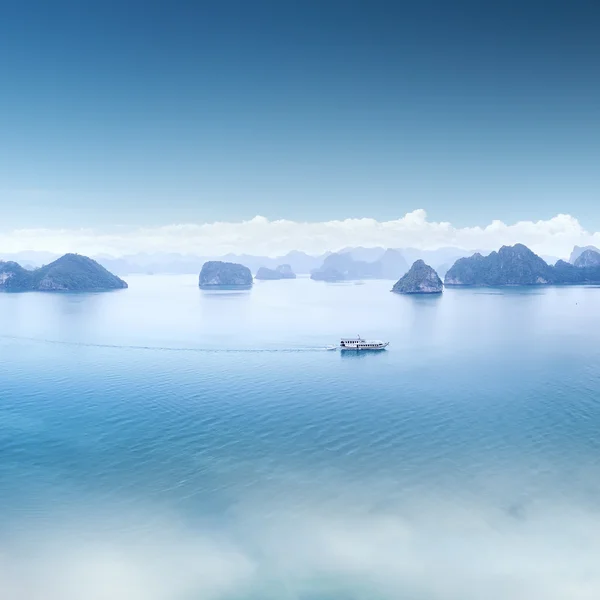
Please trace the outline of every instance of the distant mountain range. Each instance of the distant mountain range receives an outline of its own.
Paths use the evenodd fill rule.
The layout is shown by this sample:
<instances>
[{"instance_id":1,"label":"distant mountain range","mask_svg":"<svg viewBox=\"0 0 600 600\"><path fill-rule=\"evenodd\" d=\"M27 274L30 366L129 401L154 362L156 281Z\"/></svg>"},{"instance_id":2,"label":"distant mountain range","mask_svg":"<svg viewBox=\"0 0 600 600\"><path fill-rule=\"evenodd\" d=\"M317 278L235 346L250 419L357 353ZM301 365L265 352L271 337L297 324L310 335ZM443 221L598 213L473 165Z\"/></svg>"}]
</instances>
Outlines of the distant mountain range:
<instances>
[{"instance_id":1,"label":"distant mountain range","mask_svg":"<svg viewBox=\"0 0 600 600\"><path fill-rule=\"evenodd\" d=\"M316 277L333 280L379 278L396 280L407 272L411 264L418 260L423 260L443 278L452 265L459 259L472 256L474 252L454 247L446 247L434 250L421 250L414 248L387 249L383 247L347 247L337 252L327 252L316 257L301 251L292 251L283 256L271 257L243 254L231 254L216 256L156 252L126 255L118 258L105 255L97 255L92 258L111 272L121 276L133 274L191 274L198 275L204 263L213 260L243 264L255 275L261 267L276 270L279 265L288 264L294 273L302 275L317 273ZM27 269L34 269L50 263L59 258L56 254L32 251L9 254L0 254L0 260L16 262ZM598 251L593 247L580 247L576 246L569 260L572 264L587 250ZM557 257L541 256L547 264L557 263ZM484 251L479 252L484 256L488 253Z\"/></svg>"},{"instance_id":2,"label":"distant mountain range","mask_svg":"<svg viewBox=\"0 0 600 600\"><path fill-rule=\"evenodd\" d=\"M306 275L322 267L325 260L334 253L330 252L315 256L299 251L292 251L283 256L271 257L242 254L230 254L219 256L209 256L158 252L150 254L142 253L127 255L118 258L105 255L97 255L92 257L110 271L119 275L138 274L198 274L206 261L215 260L243 264L256 274L261 267L274 269L283 264L288 264L294 273ZM417 260L422 259L433 267L442 276L458 258L471 255L472 251L455 248L442 248L431 251L423 251L412 248L388 249L381 247L368 248L360 247L347 247L334 254L349 254L352 260L367 263L381 262L382 277L396 279L406 272L409 266ZM0 260L16 262L27 268L35 268L48 264L57 259L60 255L44 252L21 252L12 254L0 253Z\"/></svg>"},{"instance_id":3,"label":"distant mountain range","mask_svg":"<svg viewBox=\"0 0 600 600\"><path fill-rule=\"evenodd\" d=\"M351 251L331 254L325 258L322 265L311 273L311 278L315 280L332 281L342 281L366 279L397 279L408 271L408 265L401 251L387 248L379 258L373 261L357 260ZM359 255L365 256L365 252Z\"/></svg>"},{"instance_id":4,"label":"distant mountain range","mask_svg":"<svg viewBox=\"0 0 600 600\"><path fill-rule=\"evenodd\" d=\"M421 250L414 248L408 247L393 249L402 255L404 264L404 271L396 275L388 273L389 277L384 277L394 279L406 273L411 265L418 260L423 260L426 264L431 265L442 277L456 260L462 257L466 257L471 255L476 251L470 250L466 250L454 247L445 247L434 250ZM374 262L383 258L387 250L382 247L370 248L356 247L358 248L344 248L337 253L349 253L354 260L369 262Z\"/></svg>"},{"instance_id":5,"label":"distant mountain range","mask_svg":"<svg viewBox=\"0 0 600 600\"><path fill-rule=\"evenodd\" d=\"M321 265L324 259L329 253L315 257L299 251L293 251L283 256L274 258L261 256L228 254L220 256L205 256L199 255L157 252L152 254L142 253L114 257L105 255L97 255L92 258L112 272L120 275L137 274L191 274L198 275L205 262L214 261L228 262L242 264L255 273L262 267L275 269L282 264L288 264L295 273L307 274ZM42 252L21 252L12 254L0 253L0 260L16 262L28 268L36 268L49 263L57 259L59 255Z\"/></svg>"},{"instance_id":6,"label":"distant mountain range","mask_svg":"<svg viewBox=\"0 0 600 600\"><path fill-rule=\"evenodd\" d=\"M208 261L201 257L184 257L180 255L136 255L137 262L132 265L130 256L119 259L99 258L102 262L76 254L67 254L40 267L27 268L31 261L52 258L48 253L30 253L19 257L24 266L13 260L0 260L0 291L95 291L125 288L127 284L107 269L119 272L200 273L200 286L222 285L221 280L235 280L235 285L252 285L252 269L257 270L260 279L295 278L294 270L302 271L320 261L319 265L311 270L311 278L315 280L334 281L346 281L366 279L392 279L398 281L394 289L403 293L437 285L437 273L421 259L414 261L411 276L401 280L408 270L406 256L411 254L411 249L403 250L372 248L349 248L345 252L329 253L323 257L312 257L300 252L290 253L284 257L274 259L250 256L228 256L228 261ZM583 248L576 247L571 256L573 263L559 260L552 266L521 243L486 254L478 253L458 258L445 274L444 286L510 286L535 285L600 284L600 252L591 247ZM439 251L423 253L443 261L460 250L447 248Z\"/></svg>"}]
</instances>

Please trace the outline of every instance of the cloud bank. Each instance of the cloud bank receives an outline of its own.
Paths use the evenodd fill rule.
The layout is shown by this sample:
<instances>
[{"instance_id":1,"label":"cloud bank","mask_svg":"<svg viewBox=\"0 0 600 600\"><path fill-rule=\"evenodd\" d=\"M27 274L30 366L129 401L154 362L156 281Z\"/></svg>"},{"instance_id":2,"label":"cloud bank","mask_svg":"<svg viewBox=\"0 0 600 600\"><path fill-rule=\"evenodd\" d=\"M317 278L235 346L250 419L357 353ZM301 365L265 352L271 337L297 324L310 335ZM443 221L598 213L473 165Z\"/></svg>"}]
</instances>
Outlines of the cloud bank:
<instances>
[{"instance_id":1,"label":"cloud bank","mask_svg":"<svg viewBox=\"0 0 600 600\"><path fill-rule=\"evenodd\" d=\"M28 251L39 251L56 253L77 252L82 254L120 256L139 253L169 252L202 256L220 256L228 253L279 256L293 250L299 250L315 255L351 246L402 248L406 246L428 251L450 246L468 250L492 250L504 245L523 243L540 254L567 258L574 245L600 245L600 232L587 232L575 217L567 214L560 214L548 220L525 221L509 224L496 220L483 227L457 227L448 222L429 221L425 210L417 209L396 220L380 221L369 218L337 220L324 222L298 222L287 220L269 220L261 215L243 222L219 222L199 224L178 224L149 228L114 228L110 232L91 229L23 229L0 233L0 255Z\"/></svg>"},{"instance_id":2,"label":"cloud bank","mask_svg":"<svg viewBox=\"0 0 600 600\"><path fill-rule=\"evenodd\" d=\"M341 509L335 516L313 508L295 516L276 510L267 519L258 512L245 515L228 532L192 528L154 518L152 527L132 530L135 517L116 523L98 522L90 515L83 521L61 523L59 528L23 532L13 539L0 541L0 590L11 600L199 600L296 600L304 598L345 598L355 600L412 598L426 600L532 600L596 600L600 592L600 573L597 567L599 523L592 511L545 503L527 517L513 518L484 505L454 506L446 500L410 507L407 513L374 514Z\"/></svg>"}]
</instances>

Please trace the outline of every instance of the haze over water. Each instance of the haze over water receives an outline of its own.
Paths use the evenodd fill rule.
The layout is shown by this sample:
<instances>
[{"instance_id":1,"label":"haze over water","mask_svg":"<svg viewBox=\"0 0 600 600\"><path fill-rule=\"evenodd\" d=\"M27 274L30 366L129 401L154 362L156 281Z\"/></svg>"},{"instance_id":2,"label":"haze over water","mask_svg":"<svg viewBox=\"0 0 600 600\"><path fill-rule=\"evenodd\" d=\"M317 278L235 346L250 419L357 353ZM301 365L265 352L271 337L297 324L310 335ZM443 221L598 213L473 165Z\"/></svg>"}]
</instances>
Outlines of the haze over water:
<instances>
[{"instance_id":1,"label":"haze over water","mask_svg":"<svg viewBox=\"0 0 600 600\"><path fill-rule=\"evenodd\" d=\"M600 288L449 289L439 298L401 297L388 292L393 282L373 281L362 284L325 284L307 280L259 282L248 292L206 292L198 289L196 277L129 276L130 289L107 294L0 294L0 583L3 597L18 600L254 600L415 599L419 600L590 599L600 595L600 436ZM329 352L323 348L355 334L390 341L389 351L369 354Z\"/></svg>"}]
</instances>

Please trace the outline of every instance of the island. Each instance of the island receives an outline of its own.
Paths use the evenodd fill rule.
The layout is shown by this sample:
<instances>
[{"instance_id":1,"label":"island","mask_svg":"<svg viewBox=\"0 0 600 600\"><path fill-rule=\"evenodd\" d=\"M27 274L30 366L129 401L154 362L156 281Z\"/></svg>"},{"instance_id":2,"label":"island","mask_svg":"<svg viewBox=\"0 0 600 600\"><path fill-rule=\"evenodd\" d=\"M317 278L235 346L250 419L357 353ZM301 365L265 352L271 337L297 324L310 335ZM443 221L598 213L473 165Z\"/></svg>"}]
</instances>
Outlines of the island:
<instances>
[{"instance_id":1,"label":"island","mask_svg":"<svg viewBox=\"0 0 600 600\"><path fill-rule=\"evenodd\" d=\"M572 264L576 267L596 267L600 266L600 252L594 249L589 248L583 251Z\"/></svg>"},{"instance_id":2,"label":"island","mask_svg":"<svg viewBox=\"0 0 600 600\"><path fill-rule=\"evenodd\" d=\"M562 260L558 260L552 269L553 276L551 284L560 285L595 284L600 283L600 264L595 266L580 266L574 265Z\"/></svg>"},{"instance_id":3,"label":"island","mask_svg":"<svg viewBox=\"0 0 600 600\"><path fill-rule=\"evenodd\" d=\"M0 290L5 291L28 291L32 290L32 271L28 270L24 268L16 262L12 261L0 261Z\"/></svg>"},{"instance_id":4,"label":"island","mask_svg":"<svg viewBox=\"0 0 600 600\"><path fill-rule=\"evenodd\" d=\"M407 272L408 266L401 252L393 249L387 249L379 259L371 262L360 260L355 260L350 252L333 253L325 258L321 267L311 272L311 279L315 280L332 282L371 279L390 279L395 280L402 275Z\"/></svg>"},{"instance_id":5,"label":"island","mask_svg":"<svg viewBox=\"0 0 600 600\"><path fill-rule=\"evenodd\" d=\"M94 292L107 291L128 288L127 283L107 270L94 260L82 255L69 253L42 267L31 270L25 269L15 262L0 262L0 290L13 292L34 291L57 292Z\"/></svg>"},{"instance_id":6,"label":"island","mask_svg":"<svg viewBox=\"0 0 600 600\"><path fill-rule=\"evenodd\" d=\"M380 266L380 275L382 279L386 279L395 280L407 273L409 269L408 264L402 253L399 250L388 248L377 262Z\"/></svg>"},{"instance_id":7,"label":"island","mask_svg":"<svg viewBox=\"0 0 600 600\"><path fill-rule=\"evenodd\" d=\"M395 293L404 294L439 294L443 292L443 285L441 280L435 270L424 262L422 259L415 261L407 273L396 282L391 291Z\"/></svg>"},{"instance_id":8,"label":"island","mask_svg":"<svg viewBox=\"0 0 600 600\"><path fill-rule=\"evenodd\" d=\"M562 260L557 261L554 266L548 265L544 260L522 244L517 244L513 246L504 246L497 252L493 252L486 256L477 253L470 257L458 259L446 274L444 283L445 287L472 286L489 286L493 287L510 286L593 284L600 283L600 266L577 266Z\"/></svg>"},{"instance_id":9,"label":"island","mask_svg":"<svg viewBox=\"0 0 600 600\"><path fill-rule=\"evenodd\" d=\"M568 260L571 264L575 264L577 259L583 252L587 250L591 250L600 253L600 249L596 247L591 245L585 246L579 246L575 245Z\"/></svg>"},{"instance_id":10,"label":"island","mask_svg":"<svg viewBox=\"0 0 600 600\"><path fill-rule=\"evenodd\" d=\"M493 252L486 256L477 253L470 257L458 259L446 274L444 282L446 286L499 286L522 285L537 285L550 283L553 278L552 269L544 260L522 244L517 244L513 246L504 246L497 252Z\"/></svg>"},{"instance_id":11,"label":"island","mask_svg":"<svg viewBox=\"0 0 600 600\"><path fill-rule=\"evenodd\" d=\"M208 261L203 264L199 277L199 287L203 289L216 289L220 288L233 289L247 289L251 287L253 283L252 275L249 269L245 266L240 264L220 261Z\"/></svg>"},{"instance_id":12,"label":"island","mask_svg":"<svg viewBox=\"0 0 600 600\"><path fill-rule=\"evenodd\" d=\"M380 265L375 263L371 263L364 261L354 260L349 252L343 252L339 253L333 253L326 257L321 267L311 272L311 279L319 281L325 281L334 282L350 280L378 278L380 275Z\"/></svg>"},{"instance_id":13,"label":"island","mask_svg":"<svg viewBox=\"0 0 600 600\"><path fill-rule=\"evenodd\" d=\"M272 269L265 267L260 267L255 275L255 279L260 280L270 280L291 279L295 279L296 277L289 264L284 264L276 267L276 269Z\"/></svg>"}]
</instances>

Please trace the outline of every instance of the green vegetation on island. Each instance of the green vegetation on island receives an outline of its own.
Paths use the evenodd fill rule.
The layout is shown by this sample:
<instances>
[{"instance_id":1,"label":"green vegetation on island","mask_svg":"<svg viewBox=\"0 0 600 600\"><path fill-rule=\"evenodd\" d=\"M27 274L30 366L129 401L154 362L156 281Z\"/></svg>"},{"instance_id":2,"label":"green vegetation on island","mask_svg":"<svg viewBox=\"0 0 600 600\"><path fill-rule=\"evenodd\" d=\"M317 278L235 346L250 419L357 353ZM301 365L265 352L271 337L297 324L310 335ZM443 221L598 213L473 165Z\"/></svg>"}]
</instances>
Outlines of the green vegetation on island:
<instances>
[{"instance_id":1,"label":"green vegetation on island","mask_svg":"<svg viewBox=\"0 0 600 600\"><path fill-rule=\"evenodd\" d=\"M218 261L207 261L202 267L199 277L199 287L207 289L217 288L221 287L226 288L248 288L252 286L253 280L250 270L245 266L237 263L233 263Z\"/></svg>"},{"instance_id":2,"label":"green vegetation on island","mask_svg":"<svg viewBox=\"0 0 600 600\"><path fill-rule=\"evenodd\" d=\"M577 266L562 260L557 261L554 266L548 265L544 260L522 244L517 244L513 246L504 246L497 252L493 252L486 256L477 253L470 257L458 259L446 274L444 283L446 287L457 286L514 286L537 285L566 285L600 283L600 266Z\"/></svg>"},{"instance_id":3,"label":"green vegetation on island","mask_svg":"<svg viewBox=\"0 0 600 600\"><path fill-rule=\"evenodd\" d=\"M439 294L443 292L443 284L436 271L422 260L416 260L408 272L396 282L391 291L400 294Z\"/></svg>"},{"instance_id":4,"label":"green vegetation on island","mask_svg":"<svg viewBox=\"0 0 600 600\"><path fill-rule=\"evenodd\" d=\"M111 273L95 261L87 257L75 254L67 254L45 266L32 270L25 269L15 262L0 262L0 290L16 292L31 291L86 292L106 291L127 288L127 283Z\"/></svg>"}]
</instances>

